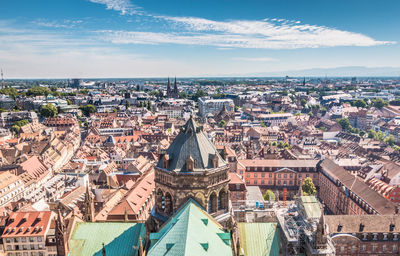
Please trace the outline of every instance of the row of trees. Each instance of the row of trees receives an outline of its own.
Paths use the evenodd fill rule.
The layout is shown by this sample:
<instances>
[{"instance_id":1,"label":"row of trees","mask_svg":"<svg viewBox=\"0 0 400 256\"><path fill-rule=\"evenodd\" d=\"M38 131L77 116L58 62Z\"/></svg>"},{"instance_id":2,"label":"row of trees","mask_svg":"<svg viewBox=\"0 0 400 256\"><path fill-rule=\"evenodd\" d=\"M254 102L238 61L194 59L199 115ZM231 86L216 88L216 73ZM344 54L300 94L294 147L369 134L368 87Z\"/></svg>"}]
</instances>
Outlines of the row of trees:
<instances>
[{"instance_id":1,"label":"row of trees","mask_svg":"<svg viewBox=\"0 0 400 256\"><path fill-rule=\"evenodd\" d=\"M309 177L308 177L304 179L301 186L302 186L303 195L306 196L312 196L316 194L316 188L311 178ZM267 190L264 196L264 200L269 201L275 201L276 199L276 195L271 190Z\"/></svg>"},{"instance_id":2,"label":"row of trees","mask_svg":"<svg viewBox=\"0 0 400 256\"><path fill-rule=\"evenodd\" d=\"M362 99L356 100L351 102L351 105L356 107L365 108L375 107L379 109L381 109L386 106L388 106L389 102L384 100L381 98L376 98L371 100L368 102Z\"/></svg>"}]
</instances>

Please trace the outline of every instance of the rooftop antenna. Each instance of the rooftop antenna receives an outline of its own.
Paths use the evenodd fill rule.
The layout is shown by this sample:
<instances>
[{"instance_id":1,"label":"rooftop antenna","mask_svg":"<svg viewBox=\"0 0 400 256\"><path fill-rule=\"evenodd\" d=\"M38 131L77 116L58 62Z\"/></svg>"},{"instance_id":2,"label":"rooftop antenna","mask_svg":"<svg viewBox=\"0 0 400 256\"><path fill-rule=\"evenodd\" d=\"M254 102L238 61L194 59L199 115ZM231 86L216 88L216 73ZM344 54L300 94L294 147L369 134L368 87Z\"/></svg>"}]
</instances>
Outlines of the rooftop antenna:
<instances>
[{"instance_id":1,"label":"rooftop antenna","mask_svg":"<svg viewBox=\"0 0 400 256\"><path fill-rule=\"evenodd\" d=\"M2 84L2 88L4 88L4 78L3 71L1 68L1 76Z\"/></svg>"}]
</instances>

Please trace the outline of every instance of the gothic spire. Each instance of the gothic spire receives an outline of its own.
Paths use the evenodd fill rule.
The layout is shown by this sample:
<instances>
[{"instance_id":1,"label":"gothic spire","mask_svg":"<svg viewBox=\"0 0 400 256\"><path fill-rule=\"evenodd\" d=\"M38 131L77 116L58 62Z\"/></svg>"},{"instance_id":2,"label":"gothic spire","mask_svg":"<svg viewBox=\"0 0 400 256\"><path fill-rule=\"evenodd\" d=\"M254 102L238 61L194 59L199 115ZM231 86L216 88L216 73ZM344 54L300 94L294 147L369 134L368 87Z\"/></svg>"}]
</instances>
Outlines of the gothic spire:
<instances>
[{"instance_id":1,"label":"gothic spire","mask_svg":"<svg viewBox=\"0 0 400 256\"><path fill-rule=\"evenodd\" d=\"M169 94L171 90L170 79L168 76L167 90L167 96Z\"/></svg>"},{"instance_id":2,"label":"gothic spire","mask_svg":"<svg viewBox=\"0 0 400 256\"><path fill-rule=\"evenodd\" d=\"M174 93L177 94L178 93L177 82L176 77L175 75L174 86Z\"/></svg>"}]
</instances>

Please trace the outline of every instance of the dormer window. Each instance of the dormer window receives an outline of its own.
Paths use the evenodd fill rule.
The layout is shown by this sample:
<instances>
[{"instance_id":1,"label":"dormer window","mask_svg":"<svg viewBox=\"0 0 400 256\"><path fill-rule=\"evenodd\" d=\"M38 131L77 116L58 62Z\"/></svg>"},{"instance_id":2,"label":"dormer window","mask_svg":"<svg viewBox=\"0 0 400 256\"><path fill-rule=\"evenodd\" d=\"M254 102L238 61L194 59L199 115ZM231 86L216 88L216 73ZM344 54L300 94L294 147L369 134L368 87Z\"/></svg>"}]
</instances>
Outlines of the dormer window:
<instances>
[{"instance_id":1,"label":"dormer window","mask_svg":"<svg viewBox=\"0 0 400 256\"><path fill-rule=\"evenodd\" d=\"M169 156L170 155L166 154L163 156L163 161L162 159L163 163L163 168L167 169L168 168Z\"/></svg>"},{"instance_id":2,"label":"dormer window","mask_svg":"<svg viewBox=\"0 0 400 256\"><path fill-rule=\"evenodd\" d=\"M216 153L213 157L212 161L213 165L213 168L218 168L218 157Z\"/></svg>"},{"instance_id":3,"label":"dormer window","mask_svg":"<svg viewBox=\"0 0 400 256\"><path fill-rule=\"evenodd\" d=\"M194 169L194 162L193 158L189 155L188 159L186 161L186 170L189 171L193 171Z\"/></svg>"}]
</instances>

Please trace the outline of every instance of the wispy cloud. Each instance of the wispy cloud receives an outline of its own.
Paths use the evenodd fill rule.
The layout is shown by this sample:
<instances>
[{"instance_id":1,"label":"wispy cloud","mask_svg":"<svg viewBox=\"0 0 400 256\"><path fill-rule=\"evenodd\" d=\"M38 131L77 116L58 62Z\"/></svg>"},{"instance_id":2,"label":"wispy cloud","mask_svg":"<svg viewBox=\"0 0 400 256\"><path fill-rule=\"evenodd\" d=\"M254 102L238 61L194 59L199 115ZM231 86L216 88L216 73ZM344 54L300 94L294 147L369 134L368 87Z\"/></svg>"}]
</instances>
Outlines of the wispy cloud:
<instances>
[{"instance_id":1,"label":"wispy cloud","mask_svg":"<svg viewBox=\"0 0 400 256\"><path fill-rule=\"evenodd\" d=\"M264 57L257 57L253 58L249 57L234 57L236 58L231 58L234 60L250 62L273 62L278 61L278 60L274 58Z\"/></svg>"},{"instance_id":2,"label":"wispy cloud","mask_svg":"<svg viewBox=\"0 0 400 256\"><path fill-rule=\"evenodd\" d=\"M38 26L50 28L73 28L82 23L84 21L80 20L67 20L57 21L53 20L49 21L49 20L40 19L38 20L32 22L32 23Z\"/></svg>"},{"instance_id":3,"label":"wispy cloud","mask_svg":"<svg viewBox=\"0 0 400 256\"><path fill-rule=\"evenodd\" d=\"M291 21L283 19L247 20L215 21L201 18L189 17L174 17L162 16L165 20L173 22L175 26L183 31L193 33L194 37L198 38L199 34L208 39L211 34L215 39L213 44L220 45L244 48L259 48L282 49L310 48L343 46L371 46L391 44L396 43L389 41L379 41L363 34L322 26L302 24L298 21Z\"/></svg>"},{"instance_id":4,"label":"wispy cloud","mask_svg":"<svg viewBox=\"0 0 400 256\"><path fill-rule=\"evenodd\" d=\"M121 31L99 31L104 34L103 38L114 43L129 44L167 44L200 45L215 46L219 48L244 48L267 49L290 49L347 46L373 46L393 44L396 42L388 41L381 41L360 33L354 32L323 26L304 24L300 21L277 18L268 18L261 20L238 20L218 21L194 17L182 17L160 16L139 12L151 20L164 23L165 32ZM108 9L118 11L122 14L129 14L138 13L139 8L131 3L130 0L88 0L92 2L106 5Z\"/></svg>"},{"instance_id":5,"label":"wispy cloud","mask_svg":"<svg viewBox=\"0 0 400 256\"><path fill-rule=\"evenodd\" d=\"M122 15L129 14L129 15L136 14L140 13L139 8L131 3L130 0L88 0L91 2L99 4L103 4L107 6L105 7L110 10L114 10L120 12Z\"/></svg>"}]
</instances>

